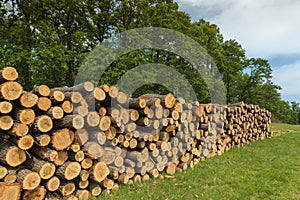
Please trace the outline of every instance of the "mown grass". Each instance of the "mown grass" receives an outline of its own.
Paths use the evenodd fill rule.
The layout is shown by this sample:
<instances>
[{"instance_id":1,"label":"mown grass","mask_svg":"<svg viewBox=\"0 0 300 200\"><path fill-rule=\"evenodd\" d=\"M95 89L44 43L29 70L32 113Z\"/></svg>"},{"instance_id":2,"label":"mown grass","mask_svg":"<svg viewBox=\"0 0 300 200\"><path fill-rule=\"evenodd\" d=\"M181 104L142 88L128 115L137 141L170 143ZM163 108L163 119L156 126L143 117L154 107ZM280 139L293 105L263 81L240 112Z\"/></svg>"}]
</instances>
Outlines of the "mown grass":
<instances>
[{"instance_id":1,"label":"mown grass","mask_svg":"<svg viewBox=\"0 0 300 200\"><path fill-rule=\"evenodd\" d=\"M300 131L277 135L278 136L272 138L254 142L242 148L235 148L225 153L224 155L211 158L199 163L194 169L190 168L183 172L175 174L174 178L170 179L153 179L139 184L135 184L128 186L121 185L120 190L114 191L109 195L102 195L96 199L196 199L290 199L300 199ZM283 130L289 126L281 124L271 126L275 130Z\"/></svg>"},{"instance_id":2,"label":"mown grass","mask_svg":"<svg viewBox=\"0 0 300 200\"><path fill-rule=\"evenodd\" d=\"M272 123L271 126L271 130L275 132L276 132L280 131L278 132L292 131L296 131L300 132L300 125L294 125L279 123Z\"/></svg>"}]
</instances>

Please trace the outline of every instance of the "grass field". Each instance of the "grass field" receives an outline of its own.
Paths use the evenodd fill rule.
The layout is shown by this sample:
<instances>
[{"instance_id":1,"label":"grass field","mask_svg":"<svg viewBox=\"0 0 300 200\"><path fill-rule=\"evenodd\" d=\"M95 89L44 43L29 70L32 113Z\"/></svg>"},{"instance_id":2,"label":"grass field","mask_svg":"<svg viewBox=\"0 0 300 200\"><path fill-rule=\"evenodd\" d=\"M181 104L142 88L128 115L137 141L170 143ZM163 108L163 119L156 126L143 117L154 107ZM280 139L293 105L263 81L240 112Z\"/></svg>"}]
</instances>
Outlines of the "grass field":
<instances>
[{"instance_id":1,"label":"grass field","mask_svg":"<svg viewBox=\"0 0 300 200\"><path fill-rule=\"evenodd\" d=\"M128 186L121 185L120 190L114 191L108 196L101 195L98 199L183 199L248 199L300 199L300 126L294 126L282 124L273 124L271 129L275 131L292 130L298 130L298 132L293 132L277 135L272 138L254 142L242 148L235 148L227 152L222 156L211 158L199 163L196 167L180 173L176 173L173 179L153 179L139 184L135 184Z\"/></svg>"},{"instance_id":2,"label":"grass field","mask_svg":"<svg viewBox=\"0 0 300 200\"><path fill-rule=\"evenodd\" d=\"M295 131L300 132L300 125L294 125L279 123L272 123L271 126L272 131L276 132L280 131L278 132L282 132Z\"/></svg>"}]
</instances>

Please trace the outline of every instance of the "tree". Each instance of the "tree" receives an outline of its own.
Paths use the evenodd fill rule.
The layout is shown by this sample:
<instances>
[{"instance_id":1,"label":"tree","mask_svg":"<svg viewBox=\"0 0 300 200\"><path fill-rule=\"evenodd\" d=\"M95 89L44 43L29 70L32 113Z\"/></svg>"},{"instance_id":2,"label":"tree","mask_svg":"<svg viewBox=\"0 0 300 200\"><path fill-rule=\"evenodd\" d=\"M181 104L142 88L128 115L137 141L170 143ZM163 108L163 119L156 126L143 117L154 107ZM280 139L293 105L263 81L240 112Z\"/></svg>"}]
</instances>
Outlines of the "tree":
<instances>
[{"instance_id":1,"label":"tree","mask_svg":"<svg viewBox=\"0 0 300 200\"><path fill-rule=\"evenodd\" d=\"M232 103L243 100L247 103L258 104L272 111L274 118L284 122L294 123L299 122L299 105L295 102L290 103L283 101L279 93L280 87L271 82L272 72L271 67L267 60L259 58L247 58L244 49L236 40L225 40L218 26L202 19L197 22L192 22L189 15L178 10L178 4L172 0L68 0L64 1L48 0L31 1L27 0L2 0L0 4L0 68L10 65L16 67L20 74L20 81L24 86L26 90L30 90L34 84L46 84L52 87L66 85L72 85L83 60L87 57L96 46L124 31L144 27L163 27L178 31L189 36L200 44L207 52L211 58L207 56L199 66L194 66L183 58L171 52L160 49L148 48L136 50L123 55L112 62L101 80L100 84L116 84L117 80L135 67L141 65L149 63L158 63L169 66L185 77L176 81L183 86L186 78L193 87L199 102L204 103L212 101L206 83L199 73L199 68L204 68L205 73L216 75L212 66L216 65L220 72L227 91L227 103ZM168 93L170 89L158 84L148 84L136 90L135 95L139 95L143 93ZM164 45L171 46L163 38L158 32L155 39ZM208 84L212 84L217 89L220 84L213 79L217 76L209 78ZM200 57L205 54L203 48L192 55ZM175 81L169 76L165 76L164 81L170 82ZM103 55L101 59L106 60L109 56ZM97 69L92 69L91 72L97 74ZM128 44L117 44L125 47Z\"/></svg>"},{"instance_id":2,"label":"tree","mask_svg":"<svg viewBox=\"0 0 300 200\"><path fill-rule=\"evenodd\" d=\"M298 102L293 101L292 103L291 101L291 108L294 113L293 114L293 123L296 124L300 124L300 106Z\"/></svg>"}]
</instances>

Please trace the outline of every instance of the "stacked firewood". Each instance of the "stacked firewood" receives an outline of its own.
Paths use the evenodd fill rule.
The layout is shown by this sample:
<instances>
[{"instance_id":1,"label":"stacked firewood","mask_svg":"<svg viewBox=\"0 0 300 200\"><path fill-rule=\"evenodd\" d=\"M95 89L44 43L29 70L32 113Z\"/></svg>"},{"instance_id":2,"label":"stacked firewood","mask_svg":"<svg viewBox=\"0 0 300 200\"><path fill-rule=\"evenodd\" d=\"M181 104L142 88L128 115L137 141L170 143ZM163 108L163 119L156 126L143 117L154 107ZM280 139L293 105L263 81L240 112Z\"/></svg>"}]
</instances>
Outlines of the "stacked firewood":
<instances>
[{"instance_id":1,"label":"stacked firewood","mask_svg":"<svg viewBox=\"0 0 300 200\"><path fill-rule=\"evenodd\" d=\"M259 105L245 104L242 102L227 106L226 116L226 120L224 126L225 131L223 135L220 140L219 145L220 154L230 149L235 146L243 146L249 143L249 142L270 137L273 135L270 129L271 119L271 112L265 109L260 109Z\"/></svg>"},{"instance_id":2,"label":"stacked firewood","mask_svg":"<svg viewBox=\"0 0 300 200\"><path fill-rule=\"evenodd\" d=\"M90 196L96 196L118 188L120 184L129 184L146 180L152 177L162 177L164 171L170 174L192 167L206 158L221 154L234 146L242 146L252 141L271 136L269 126L271 116L270 112L257 106L240 103L235 105L226 106L210 104L200 104L196 102L187 102L182 98L175 98L173 94L160 95L150 94L143 95L138 98L128 98L125 93L119 91L116 87L104 85L96 87L89 81L72 87L49 88L45 85L35 86L32 91L24 91L21 85L17 82L18 74L14 68L6 67L0 71L0 135L1 139L0 162L0 199L4 200L27 199L86 199Z\"/></svg>"}]
</instances>

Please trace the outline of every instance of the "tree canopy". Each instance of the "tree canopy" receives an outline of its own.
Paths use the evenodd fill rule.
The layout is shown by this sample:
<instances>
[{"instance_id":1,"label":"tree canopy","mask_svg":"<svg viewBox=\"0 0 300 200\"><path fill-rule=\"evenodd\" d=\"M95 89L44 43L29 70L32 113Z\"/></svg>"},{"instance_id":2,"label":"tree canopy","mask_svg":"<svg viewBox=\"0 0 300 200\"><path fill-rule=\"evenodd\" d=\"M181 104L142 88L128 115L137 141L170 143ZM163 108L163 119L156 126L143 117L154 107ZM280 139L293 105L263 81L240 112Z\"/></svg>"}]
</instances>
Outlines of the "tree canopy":
<instances>
[{"instance_id":1,"label":"tree canopy","mask_svg":"<svg viewBox=\"0 0 300 200\"><path fill-rule=\"evenodd\" d=\"M52 87L66 85L71 86L74 82L75 77L82 62L95 47L111 37L124 31L142 27L162 27L178 31L192 38L205 48L220 72L227 92L227 103L232 103L243 101L249 104L257 104L271 111L276 120L295 124L299 123L300 115L299 103L295 102L290 103L282 100L279 92L281 88L272 82L272 69L268 61L262 58L248 58L241 44L232 39L225 40L218 26L202 19L196 22L191 21L190 16L178 9L178 4L172 0L67 0L63 1L51 0L2 0L0 4L0 67L11 66L16 67L20 74L20 81L28 91L35 85L46 84ZM122 56L113 62L100 82L112 85L124 74L136 66L149 63L159 63L172 67L188 79L195 91L199 102L206 103L211 100L207 87L203 79L189 62L177 55L160 49L140 49ZM169 92L169 89L161 85L149 84L138 89L133 95L139 95L143 93L158 93L163 94Z\"/></svg>"}]
</instances>

